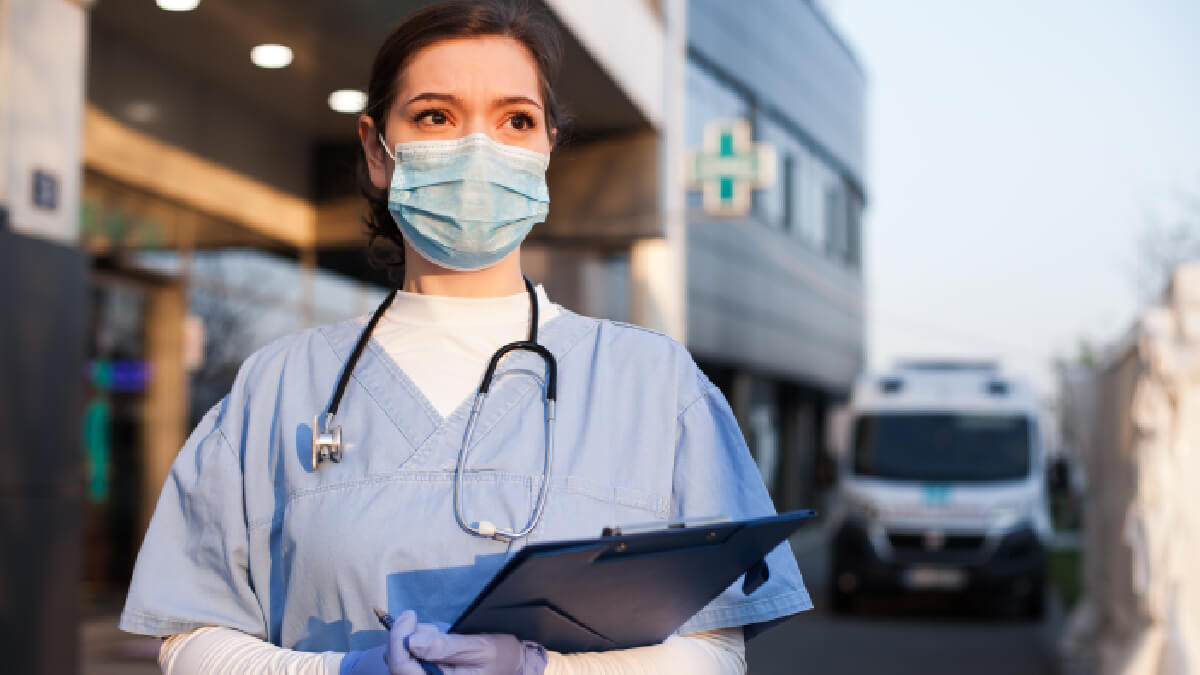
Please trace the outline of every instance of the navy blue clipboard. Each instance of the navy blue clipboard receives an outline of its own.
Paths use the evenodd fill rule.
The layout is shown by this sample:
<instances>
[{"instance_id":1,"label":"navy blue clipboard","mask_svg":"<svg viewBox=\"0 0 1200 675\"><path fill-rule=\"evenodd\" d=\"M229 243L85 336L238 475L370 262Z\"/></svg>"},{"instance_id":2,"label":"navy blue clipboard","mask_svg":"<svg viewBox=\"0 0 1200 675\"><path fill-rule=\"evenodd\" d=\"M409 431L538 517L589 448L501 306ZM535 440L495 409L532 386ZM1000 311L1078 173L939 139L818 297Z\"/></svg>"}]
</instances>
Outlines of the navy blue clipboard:
<instances>
[{"instance_id":1,"label":"navy blue clipboard","mask_svg":"<svg viewBox=\"0 0 1200 675\"><path fill-rule=\"evenodd\" d=\"M517 551L450 628L460 634L508 633L558 652L601 651L659 644L747 571L761 583L769 573L762 559L816 514L810 509L761 518L606 536L593 539L536 543ZM746 591L757 585L747 580Z\"/></svg>"}]
</instances>

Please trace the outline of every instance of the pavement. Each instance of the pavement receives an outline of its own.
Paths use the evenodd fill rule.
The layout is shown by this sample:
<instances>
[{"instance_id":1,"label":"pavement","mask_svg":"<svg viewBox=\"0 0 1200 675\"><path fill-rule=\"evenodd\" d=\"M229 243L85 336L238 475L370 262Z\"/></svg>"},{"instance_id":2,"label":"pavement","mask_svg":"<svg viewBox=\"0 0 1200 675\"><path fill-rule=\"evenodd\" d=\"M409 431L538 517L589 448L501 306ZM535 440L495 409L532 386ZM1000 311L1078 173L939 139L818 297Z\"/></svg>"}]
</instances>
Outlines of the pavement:
<instances>
[{"instance_id":1,"label":"pavement","mask_svg":"<svg viewBox=\"0 0 1200 675\"><path fill-rule=\"evenodd\" d=\"M822 608L825 599L819 593L815 599L818 607L764 633L748 643L747 654L750 675L779 675L797 673L828 675L853 674L895 674L1050 675L1058 672L1054 649L1055 635L1053 612L1047 622L1023 622L985 616L968 608L946 606L923 599L873 608L852 616L834 616Z\"/></svg>"},{"instance_id":2,"label":"pavement","mask_svg":"<svg viewBox=\"0 0 1200 675\"><path fill-rule=\"evenodd\" d=\"M828 524L816 526L791 541L807 585L813 595L815 609L799 615L753 639L746 647L750 675L779 675L797 673L820 675L860 674L983 675L1035 675L1059 673L1056 644L1064 620L1061 605L1053 595L1049 600L1046 619L1037 622L1008 618L990 608L970 605L958 597L933 595L874 598L861 604L851 615L832 615L825 597L828 584Z\"/></svg>"},{"instance_id":3,"label":"pavement","mask_svg":"<svg viewBox=\"0 0 1200 675\"><path fill-rule=\"evenodd\" d=\"M157 675L161 672L156 661L161 640L154 638L147 638L124 633L117 628L118 617L114 614L103 614L84 618L80 629L81 649L83 662L80 671L81 675Z\"/></svg>"}]
</instances>

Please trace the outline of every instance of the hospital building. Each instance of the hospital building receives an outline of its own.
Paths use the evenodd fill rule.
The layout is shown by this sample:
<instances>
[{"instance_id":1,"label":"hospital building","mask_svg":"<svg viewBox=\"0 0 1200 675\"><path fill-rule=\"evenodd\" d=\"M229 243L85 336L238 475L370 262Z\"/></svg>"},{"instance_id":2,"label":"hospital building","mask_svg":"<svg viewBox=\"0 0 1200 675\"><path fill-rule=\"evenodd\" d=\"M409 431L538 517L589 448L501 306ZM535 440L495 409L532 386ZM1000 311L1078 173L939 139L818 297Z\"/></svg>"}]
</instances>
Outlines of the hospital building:
<instances>
[{"instance_id":1,"label":"hospital building","mask_svg":"<svg viewBox=\"0 0 1200 675\"><path fill-rule=\"evenodd\" d=\"M368 264L354 171L357 112L375 50L397 21L427 3L420 0L0 0L0 383L0 597L6 614L24 608L1 637L11 656L38 652L12 672L77 672L80 648L58 637L80 617L118 610L138 547L171 461L200 415L226 392L238 365L252 350L285 333L370 312L386 292L387 275ZM564 60L557 90L572 122L550 165L551 212L522 249L525 272L557 302L576 312L651 327L682 341L730 402L779 509L817 505L827 411L845 397L864 363L864 71L818 3L802 0L532 0L562 29Z\"/></svg>"}]
</instances>

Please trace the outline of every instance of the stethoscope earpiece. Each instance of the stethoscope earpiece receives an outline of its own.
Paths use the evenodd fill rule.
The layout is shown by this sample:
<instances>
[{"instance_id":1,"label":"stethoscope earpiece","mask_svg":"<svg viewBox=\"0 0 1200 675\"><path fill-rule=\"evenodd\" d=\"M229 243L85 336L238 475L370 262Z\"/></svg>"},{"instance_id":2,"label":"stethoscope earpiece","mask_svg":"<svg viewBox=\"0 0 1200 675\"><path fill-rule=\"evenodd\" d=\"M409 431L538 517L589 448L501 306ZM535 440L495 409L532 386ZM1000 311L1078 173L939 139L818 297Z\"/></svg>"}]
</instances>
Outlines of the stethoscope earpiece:
<instances>
[{"instance_id":1,"label":"stethoscope earpiece","mask_svg":"<svg viewBox=\"0 0 1200 675\"><path fill-rule=\"evenodd\" d=\"M311 466L314 472L322 461L340 462L342 455L341 426L332 426L333 414L326 412L315 416L312 435L312 451Z\"/></svg>"}]
</instances>

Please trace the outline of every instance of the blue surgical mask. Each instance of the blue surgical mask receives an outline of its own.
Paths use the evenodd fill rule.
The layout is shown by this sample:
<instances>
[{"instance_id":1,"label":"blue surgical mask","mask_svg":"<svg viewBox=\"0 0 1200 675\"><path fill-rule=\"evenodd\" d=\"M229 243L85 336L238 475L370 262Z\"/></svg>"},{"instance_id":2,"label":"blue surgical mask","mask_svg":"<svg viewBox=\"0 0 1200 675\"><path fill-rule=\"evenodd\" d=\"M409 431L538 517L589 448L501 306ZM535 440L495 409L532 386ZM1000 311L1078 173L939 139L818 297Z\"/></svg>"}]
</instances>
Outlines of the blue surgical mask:
<instances>
[{"instance_id":1,"label":"blue surgical mask","mask_svg":"<svg viewBox=\"0 0 1200 675\"><path fill-rule=\"evenodd\" d=\"M495 264L517 248L533 226L544 221L549 209L549 193L545 178L549 156L538 152L500 143L480 132L457 139L399 143L393 155L381 135L380 140L395 164L389 195L389 210L407 241L420 255L436 265L455 270L479 270Z\"/></svg>"}]
</instances>

